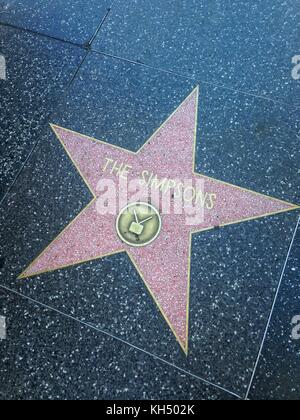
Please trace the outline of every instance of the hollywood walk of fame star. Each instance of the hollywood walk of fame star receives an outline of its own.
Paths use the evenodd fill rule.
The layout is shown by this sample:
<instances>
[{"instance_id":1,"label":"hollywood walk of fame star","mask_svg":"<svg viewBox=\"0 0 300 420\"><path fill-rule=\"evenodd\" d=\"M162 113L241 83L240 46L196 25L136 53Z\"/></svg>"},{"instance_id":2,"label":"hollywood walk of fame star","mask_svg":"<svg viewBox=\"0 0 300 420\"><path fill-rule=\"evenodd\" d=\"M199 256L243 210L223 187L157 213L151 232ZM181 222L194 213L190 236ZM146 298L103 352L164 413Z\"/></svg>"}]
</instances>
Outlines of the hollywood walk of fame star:
<instances>
[{"instance_id":1,"label":"hollywood walk of fame star","mask_svg":"<svg viewBox=\"0 0 300 420\"><path fill-rule=\"evenodd\" d=\"M94 196L92 201L33 262L19 277L25 278L123 252L127 253L184 351L188 353L190 271L192 234L222 226L225 226L296 209L298 206L202 175L195 173L195 153L199 90L198 86L137 153L126 150L55 125L51 127ZM132 243L123 241L116 228L116 215L98 215L96 203L99 193L97 187L101 165L105 159L115 162L126 162L131 169L128 173L128 177L137 178L145 168L169 179L184 179L203 180L206 191L213 191L216 198L215 206L211 210L206 209L204 218L197 226L185 224L184 215L174 214L162 215L161 231L155 240L143 247L134 247ZM143 231L138 220L132 219L133 234ZM117 174L107 172L105 176L119 182Z\"/></svg>"}]
</instances>

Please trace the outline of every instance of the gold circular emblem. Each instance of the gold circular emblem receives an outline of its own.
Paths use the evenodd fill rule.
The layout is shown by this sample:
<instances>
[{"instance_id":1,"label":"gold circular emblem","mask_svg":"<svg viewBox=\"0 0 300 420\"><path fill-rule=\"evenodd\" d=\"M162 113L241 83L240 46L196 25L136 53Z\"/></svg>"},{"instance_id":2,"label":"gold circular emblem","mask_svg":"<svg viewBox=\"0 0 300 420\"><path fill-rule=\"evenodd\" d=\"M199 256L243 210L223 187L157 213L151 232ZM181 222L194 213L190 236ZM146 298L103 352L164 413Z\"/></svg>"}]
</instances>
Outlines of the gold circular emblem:
<instances>
[{"instance_id":1,"label":"gold circular emblem","mask_svg":"<svg viewBox=\"0 0 300 420\"><path fill-rule=\"evenodd\" d=\"M130 204L123 209L118 216L116 224L117 232L121 240L127 244L134 247L141 247L151 244L158 236L161 229L161 218L159 213L156 208L147 203L139 202Z\"/></svg>"}]
</instances>

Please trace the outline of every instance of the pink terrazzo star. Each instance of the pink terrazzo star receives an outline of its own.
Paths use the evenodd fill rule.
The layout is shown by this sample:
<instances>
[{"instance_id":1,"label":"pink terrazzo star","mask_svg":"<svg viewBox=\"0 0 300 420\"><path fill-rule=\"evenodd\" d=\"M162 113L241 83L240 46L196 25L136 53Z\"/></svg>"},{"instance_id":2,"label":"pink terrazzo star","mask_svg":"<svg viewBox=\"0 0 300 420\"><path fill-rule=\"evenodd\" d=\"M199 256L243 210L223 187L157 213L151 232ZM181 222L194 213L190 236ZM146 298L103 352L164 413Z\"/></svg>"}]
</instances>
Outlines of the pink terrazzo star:
<instances>
[{"instance_id":1,"label":"pink terrazzo star","mask_svg":"<svg viewBox=\"0 0 300 420\"><path fill-rule=\"evenodd\" d=\"M163 125L137 153L124 150L57 126L51 126L94 196L94 200L81 212L31 265L22 273L21 278L28 277L126 251L143 279L147 287L184 351L188 353L189 295L191 237L193 233L287 211L295 210L298 206L194 173L194 151L196 135L199 91L197 87ZM185 215L172 214L162 215L162 229L157 239L146 247L136 248L123 243L116 232L116 215L101 215L97 210L97 199L100 195L97 186L101 176L112 179L116 183L120 183L120 178L114 174L100 172L106 158L132 166L127 178L137 179L144 170L152 171L161 178L203 181L204 192L212 192L216 196L214 209L205 208L203 220L196 225L187 225ZM161 209L161 202L151 202L156 208Z\"/></svg>"}]
</instances>

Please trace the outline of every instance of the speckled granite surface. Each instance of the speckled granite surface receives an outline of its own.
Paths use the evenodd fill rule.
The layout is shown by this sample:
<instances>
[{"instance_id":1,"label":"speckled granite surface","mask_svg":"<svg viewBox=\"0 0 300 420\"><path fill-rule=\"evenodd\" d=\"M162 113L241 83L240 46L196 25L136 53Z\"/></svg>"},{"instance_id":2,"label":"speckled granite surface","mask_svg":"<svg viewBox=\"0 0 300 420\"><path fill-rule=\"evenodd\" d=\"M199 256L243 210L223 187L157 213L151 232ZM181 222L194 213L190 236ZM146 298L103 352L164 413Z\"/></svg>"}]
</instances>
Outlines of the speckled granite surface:
<instances>
[{"instance_id":1,"label":"speckled granite surface","mask_svg":"<svg viewBox=\"0 0 300 420\"><path fill-rule=\"evenodd\" d=\"M40 126L47 120L74 74L84 55L84 51L72 46L59 43L55 41L37 37L19 30L11 29L0 25L0 54L5 57L6 71L6 80L0 80L0 106L1 110L0 117L0 201L14 180L24 161L30 153L40 134Z\"/></svg>"},{"instance_id":2,"label":"speckled granite surface","mask_svg":"<svg viewBox=\"0 0 300 420\"><path fill-rule=\"evenodd\" d=\"M17 0L11 1L5 0L1 0L0 7L0 22L43 34L82 45L84 45L90 42L99 26L107 14L109 9L113 3L113 0L52 0L47 2L43 0Z\"/></svg>"},{"instance_id":3,"label":"speckled granite surface","mask_svg":"<svg viewBox=\"0 0 300 420\"><path fill-rule=\"evenodd\" d=\"M300 204L298 81L292 77L291 56L298 53L294 39L299 30L294 18L294 3L256 3L249 8L243 1L224 9L220 0L209 5L202 2L169 2L140 0L138 9L133 1L116 0L105 21L106 2L73 3L73 7L57 26L56 14L65 15L59 1L54 13L46 4L39 8L25 26L43 35L1 26L0 54L6 57L8 79L0 81L1 124L2 196L8 191L0 206L0 315L6 319L6 340L0 340L0 399L245 399L299 399L298 340L291 340L292 317L297 316L299 269L297 263L299 235L294 235L300 211L290 211L213 229L193 235L190 259L189 348L185 354L142 279L140 271L125 252L27 278L18 277L94 197L51 128L50 123L136 153L195 88L200 86L195 157L195 172L290 203ZM96 35L92 48L133 60L145 61L149 66L111 57L79 46ZM28 13L28 3L20 1L13 4L19 15ZM173 168L182 160L175 145L165 159L175 153ZM82 248L87 246L87 233L82 231ZM246 42L250 50L248 56L241 54ZM282 47L271 50L275 37ZM13 19L9 8L5 8L6 18ZM182 120L176 122L179 131L186 123ZM186 74L180 76L157 67ZM21 19L11 24L24 27ZM219 68L212 65L220 55ZM242 71L250 62L252 71ZM50 37L63 38L69 42L57 41ZM265 73L262 63L270 63ZM153 158L148 163L158 169ZM75 244L64 243L70 250ZM234 216L236 209L226 210ZM23 171L15 178L25 161ZM275 29L282 23L280 34ZM102 241L98 230L96 240ZM258 42L257 32L264 42Z\"/></svg>"},{"instance_id":4,"label":"speckled granite surface","mask_svg":"<svg viewBox=\"0 0 300 420\"><path fill-rule=\"evenodd\" d=\"M300 352L300 310L299 287L300 257L300 219L298 225L287 262L278 296L262 352L250 392L250 398L260 400L265 398L279 400L299 400L300 390L300 372L299 368Z\"/></svg>"},{"instance_id":5,"label":"speckled granite surface","mask_svg":"<svg viewBox=\"0 0 300 420\"><path fill-rule=\"evenodd\" d=\"M246 0L236 0L228 2L221 0L213 0L208 2L201 0L116 0L112 12L99 34L94 44L94 48L107 53L186 75L196 75L203 81L228 87L300 106L300 88L291 75L293 66L292 59L299 51L300 28L298 3L292 0L283 1L279 0L269 1L254 0L250 3Z\"/></svg>"},{"instance_id":6,"label":"speckled granite surface","mask_svg":"<svg viewBox=\"0 0 300 420\"><path fill-rule=\"evenodd\" d=\"M0 391L4 399L52 399L112 399L116 400L139 399L164 400L181 399L230 400L236 398L223 391L196 379L185 373L129 346L86 326L26 300L11 293L0 291L0 311L7 316L8 336L6 342L1 342Z\"/></svg>"}]
</instances>

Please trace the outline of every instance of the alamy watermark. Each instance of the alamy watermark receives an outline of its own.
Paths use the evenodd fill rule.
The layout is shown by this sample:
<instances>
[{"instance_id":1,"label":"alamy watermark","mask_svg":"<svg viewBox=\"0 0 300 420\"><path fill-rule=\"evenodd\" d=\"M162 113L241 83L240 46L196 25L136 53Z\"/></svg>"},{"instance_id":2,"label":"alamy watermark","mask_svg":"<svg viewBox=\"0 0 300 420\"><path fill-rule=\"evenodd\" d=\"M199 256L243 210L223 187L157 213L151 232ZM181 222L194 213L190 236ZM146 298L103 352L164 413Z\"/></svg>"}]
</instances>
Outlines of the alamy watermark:
<instances>
[{"instance_id":1,"label":"alamy watermark","mask_svg":"<svg viewBox=\"0 0 300 420\"><path fill-rule=\"evenodd\" d=\"M0 54L0 79L5 80L6 80L6 60L4 56Z\"/></svg>"},{"instance_id":2,"label":"alamy watermark","mask_svg":"<svg viewBox=\"0 0 300 420\"><path fill-rule=\"evenodd\" d=\"M295 315L297 316L294 316L291 322L292 326L293 326L292 333L292 339L295 340L300 340L300 315Z\"/></svg>"},{"instance_id":3,"label":"alamy watermark","mask_svg":"<svg viewBox=\"0 0 300 420\"><path fill-rule=\"evenodd\" d=\"M183 215L186 224L191 226L200 224L204 221L205 213L213 210L216 204L217 194L206 192L204 186L204 181L200 179L196 180L165 179L156 181L151 185L140 179L131 179L133 180L120 179L118 183L111 179L103 178L98 182L97 189L97 195L96 208L99 215L116 215L131 202L144 202L153 204L162 215Z\"/></svg>"},{"instance_id":4,"label":"alamy watermark","mask_svg":"<svg viewBox=\"0 0 300 420\"><path fill-rule=\"evenodd\" d=\"M295 80L300 80L300 55L295 55L292 59L292 63L294 66L292 70L292 78Z\"/></svg>"},{"instance_id":5,"label":"alamy watermark","mask_svg":"<svg viewBox=\"0 0 300 420\"><path fill-rule=\"evenodd\" d=\"M158 210L161 215L180 215L184 218L186 225L195 226L203 223L205 217L209 217L216 206L219 198L211 183L202 178L195 175L189 179L179 178L174 178L170 176L161 177L156 173L151 170L139 167L136 167L107 158L103 161L102 174L96 182L96 189L97 195L96 208L99 215L118 215L129 203L142 202L151 204ZM130 175L134 175L131 179Z\"/></svg>"},{"instance_id":6,"label":"alamy watermark","mask_svg":"<svg viewBox=\"0 0 300 420\"><path fill-rule=\"evenodd\" d=\"M6 340L6 317L2 316L0 316L0 340Z\"/></svg>"}]
</instances>

